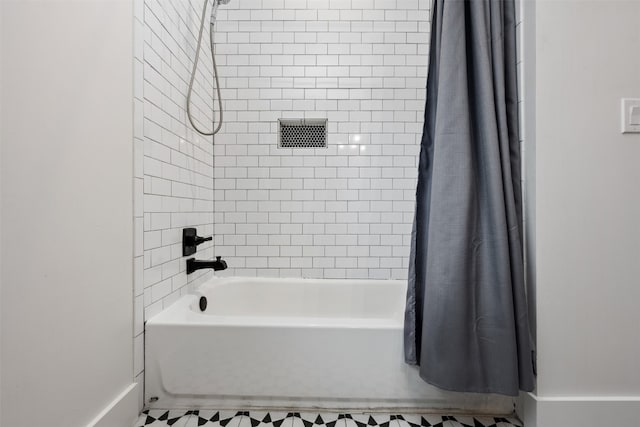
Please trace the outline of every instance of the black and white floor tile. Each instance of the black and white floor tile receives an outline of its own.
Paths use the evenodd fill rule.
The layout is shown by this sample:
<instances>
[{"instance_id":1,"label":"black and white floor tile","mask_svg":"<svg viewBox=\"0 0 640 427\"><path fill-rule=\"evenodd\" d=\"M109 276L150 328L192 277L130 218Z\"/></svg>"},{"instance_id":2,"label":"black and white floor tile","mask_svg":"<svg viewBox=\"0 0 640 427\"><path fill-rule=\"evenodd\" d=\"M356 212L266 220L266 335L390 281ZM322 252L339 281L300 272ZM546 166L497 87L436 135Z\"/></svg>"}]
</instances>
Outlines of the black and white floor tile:
<instances>
[{"instance_id":1,"label":"black and white floor tile","mask_svg":"<svg viewBox=\"0 0 640 427\"><path fill-rule=\"evenodd\" d=\"M361 413L295 412L233 411L199 410L183 411L149 410L143 412L134 427L203 427L358 427L522 427L522 423L515 418L432 415Z\"/></svg>"},{"instance_id":2,"label":"black and white floor tile","mask_svg":"<svg viewBox=\"0 0 640 427\"><path fill-rule=\"evenodd\" d=\"M165 411L165 410L144 411L140 416L134 427L148 426L161 427L159 426L185 427L187 420L192 415L192 411L178 410Z\"/></svg>"}]
</instances>

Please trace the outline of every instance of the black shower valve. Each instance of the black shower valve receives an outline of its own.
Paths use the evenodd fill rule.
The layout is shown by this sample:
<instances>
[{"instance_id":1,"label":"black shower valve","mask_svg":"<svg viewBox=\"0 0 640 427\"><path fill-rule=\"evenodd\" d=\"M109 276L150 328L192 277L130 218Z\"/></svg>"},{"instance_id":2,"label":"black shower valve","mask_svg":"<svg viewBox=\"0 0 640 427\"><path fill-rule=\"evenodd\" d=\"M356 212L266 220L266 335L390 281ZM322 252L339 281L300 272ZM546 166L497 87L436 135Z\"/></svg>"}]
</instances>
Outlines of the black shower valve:
<instances>
[{"instance_id":1,"label":"black shower valve","mask_svg":"<svg viewBox=\"0 0 640 427\"><path fill-rule=\"evenodd\" d=\"M204 237L198 236L196 228L184 228L183 231L182 248L182 252L183 256L188 256L194 254L197 250L197 246L204 242L212 240L212 237Z\"/></svg>"}]
</instances>

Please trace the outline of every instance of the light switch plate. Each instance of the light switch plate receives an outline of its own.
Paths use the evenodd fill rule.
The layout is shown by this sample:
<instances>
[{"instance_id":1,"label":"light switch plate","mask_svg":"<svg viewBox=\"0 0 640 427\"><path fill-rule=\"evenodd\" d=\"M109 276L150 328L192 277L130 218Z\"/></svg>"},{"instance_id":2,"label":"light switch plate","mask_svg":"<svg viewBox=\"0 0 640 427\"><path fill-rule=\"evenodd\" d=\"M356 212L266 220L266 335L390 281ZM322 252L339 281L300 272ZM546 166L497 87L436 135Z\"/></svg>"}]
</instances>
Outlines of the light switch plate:
<instances>
[{"instance_id":1,"label":"light switch plate","mask_svg":"<svg viewBox=\"0 0 640 427\"><path fill-rule=\"evenodd\" d=\"M621 126L622 124L621 133L640 133L640 99L638 98L633 99L629 98L625 98L621 100Z\"/></svg>"}]
</instances>

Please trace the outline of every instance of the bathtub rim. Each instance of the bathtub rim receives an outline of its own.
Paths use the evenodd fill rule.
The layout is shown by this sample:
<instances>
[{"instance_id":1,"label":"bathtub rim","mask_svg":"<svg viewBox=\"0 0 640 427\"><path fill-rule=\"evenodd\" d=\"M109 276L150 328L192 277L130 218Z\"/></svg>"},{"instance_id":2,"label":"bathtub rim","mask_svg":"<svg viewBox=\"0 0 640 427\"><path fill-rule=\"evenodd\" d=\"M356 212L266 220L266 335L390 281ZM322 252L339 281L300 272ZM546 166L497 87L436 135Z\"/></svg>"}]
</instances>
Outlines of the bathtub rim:
<instances>
[{"instance_id":1,"label":"bathtub rim","mask_svg":"<svg viewBox=\"0 0 640 427\"><path fill-rule=\"evenodd\" d=\"M370 286L382 285L384 282L403 287L401 291L406 292L406 281L400 280L340 279L327 279L267 278L232 276L230 277L215 277L204 283L188 294L182 296L160 312L153 316L144 323L147 328L155 325L183 327L187 325L197 327L214 326L267 328L271 327L294 328L343 328L366 329L402 329L404 325L404 309L388 318L342 317L272 316L226 316L210 314L202 314L197 311L198 300L207 289L213 287L231 282L243 280L262 281L266 282L275 280L293 283L300 281L356 282L360 284L366 283Z\"/></svg>"}]
</instances>

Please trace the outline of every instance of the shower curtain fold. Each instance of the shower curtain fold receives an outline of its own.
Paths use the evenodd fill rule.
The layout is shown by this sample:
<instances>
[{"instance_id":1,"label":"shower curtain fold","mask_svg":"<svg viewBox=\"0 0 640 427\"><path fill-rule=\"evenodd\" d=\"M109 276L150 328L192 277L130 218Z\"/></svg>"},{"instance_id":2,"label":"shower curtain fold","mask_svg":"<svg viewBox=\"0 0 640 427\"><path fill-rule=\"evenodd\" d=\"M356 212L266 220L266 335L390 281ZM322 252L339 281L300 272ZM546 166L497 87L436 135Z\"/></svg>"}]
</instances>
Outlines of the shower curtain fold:
<instances>
[{"instance_id":1,"label":"shower curtain fold","mask_svg":"<svg viewBox=\"0 0 640 427\"><path fill-rule=\"evenodd\" d=\"M517 395L519 390L531 391L534 383L532 344L529 330L524 281L520 160L516 71L515 11L513 0L434 0L433 7L425 118L420 154L415 216L412 237L405 323L405 358L408 363L419 365L420 376L427 382L446 390Z\"/></svg>"}]
</instances>

